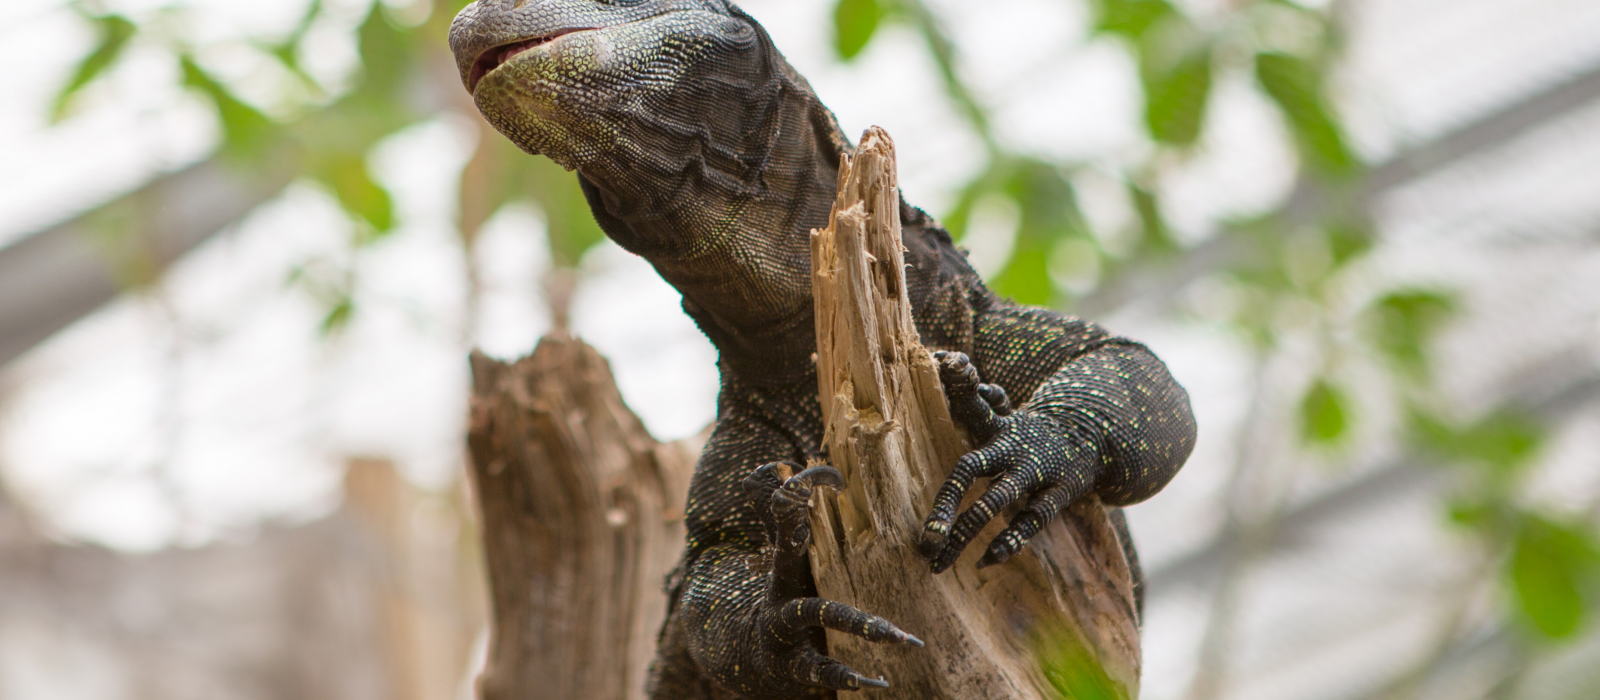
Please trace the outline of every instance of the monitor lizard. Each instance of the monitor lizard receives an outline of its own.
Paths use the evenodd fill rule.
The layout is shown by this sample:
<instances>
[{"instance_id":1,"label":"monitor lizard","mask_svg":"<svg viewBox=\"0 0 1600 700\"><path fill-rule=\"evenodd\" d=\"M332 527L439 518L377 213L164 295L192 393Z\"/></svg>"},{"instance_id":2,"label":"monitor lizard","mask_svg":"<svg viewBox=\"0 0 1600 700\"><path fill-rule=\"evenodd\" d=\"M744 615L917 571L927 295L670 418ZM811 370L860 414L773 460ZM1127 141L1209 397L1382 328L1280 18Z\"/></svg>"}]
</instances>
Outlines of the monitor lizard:
<instances>
[{"instance_id":1,"label":"monitor lizard","mask_svg":"<svg viewBox=\"0 0 1600 700\"><path fill-rule=\"evenodd\" d=\"M817 597L808 559L807 501L814 488L839 485L839 473L826 465L816 372L808 233L827 224L841 157L853 148L834 117L755 20L727 0L479 0L463 9L451 26L450 43L464 84L487 121L522 149L574 170L599 226L620 246L643 257L683 295L683 308L718 349L721 380L715 425L690 484L685 557L668 586L671 600L648 690L651 698L797 698L888 685L826 656L823 627L886 643L923 644L884 618ZM907 282L918 334L936 353L951 410L978 447L960 459L937 494L918 548L934 576L948 570L986 522L1011 507L1010 525L987 546L978 567L1004 562L1072 501L1092 491L1111 507L1147 500L1171 479L1192 451L1196 428L1187 395L1147 347L1078 318L1010 302L989 290L937 220L901 201ZM979 478L989 479L984 494L958 514L963 497Z\"/></svg>"}]
</instances>

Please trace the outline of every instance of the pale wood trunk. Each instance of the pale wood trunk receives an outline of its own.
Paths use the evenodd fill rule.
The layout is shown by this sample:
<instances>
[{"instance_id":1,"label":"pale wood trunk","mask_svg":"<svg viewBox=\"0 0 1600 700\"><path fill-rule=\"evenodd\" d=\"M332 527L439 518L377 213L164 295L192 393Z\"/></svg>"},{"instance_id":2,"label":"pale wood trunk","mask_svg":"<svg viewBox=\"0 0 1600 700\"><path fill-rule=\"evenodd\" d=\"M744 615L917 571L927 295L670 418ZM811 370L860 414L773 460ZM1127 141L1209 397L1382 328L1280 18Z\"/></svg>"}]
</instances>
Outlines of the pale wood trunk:
<instances>
[{"instance_id":1,"label":"pale wood trunk","mask_svg":"<svg viewBox=\"0 0 1600 700\"><path fill-rule=\"evenodd\" d=\"M830 227L813 235L819 380L831 459L848 480L845 492L821 498L813 516L813 568L820 594L884 616L928 642L927 649L869 644L830 631L829 652L864 672L885 674L894 685L874 698L1053 698L1052 682L1083 698L1136 698L1139 666L1138 631L1128 564L1104 508L1092 498L1072 506L1011 562L979 572L971 566L1004 518L990 525L953 571L934 576L914 548L934 491L967 444L950 420L934 364L917 340L904 284L892 147L887 135L875 129L841 170L840 195ZM620 400L606 363L593 349L558 332L542 339L534 354L511 365L473 355L474 387L469 437L472 482L479 507L493 612L488 657L478 688L484 700L640 698L667 603L662 583L683 550L683 500L699 442L658 444Z\"/></svg>"},{"instance_id":2,"label":"pale wood trunk","mask_svg":"<svg viewBox=\"0 0 1600 700\"><path fill-rule=\"evenodd\" d=\"M592 348L559 332L543 338L531 356L508 365L475 353L472 359L474 383L469 431L472 482L479 507L493 610L487 663L477 683L483 700L628 700L644 698L645 677L668 604L662 585L684 548L683 503L697 448L694 442L659 444L622 402L607 364Z\"/></svg>"},{"instance_id":3,"label":"pale wood trunk","mask_svg":"<svg viewBox=\"0 0 1600 700\"><path fill-rule=\"evenodd\" d=\"M893 687L873 693L874 698L1037 699L1060 695L1137 698L1140 660L1138 626L1129 567L1105 508L1092 496L1072 506L1007 563L979 571L973 565L1010 513L995 518L949 572L934 576L914 549L935 491L966 446L962 432L952 424L932 358L918 340L906 291L893 146L887 134L875 127L864 136L859 150L841 164L838 195L828 229L813 232L812 248L820 394L831 463L845 475L846 490L821 497L813 515L812 569L820 595L881 615L927 642L927 649L867 643L847 634L828 632L829 653L864 673L885 675Z\"/></svg>"}]
</instances>

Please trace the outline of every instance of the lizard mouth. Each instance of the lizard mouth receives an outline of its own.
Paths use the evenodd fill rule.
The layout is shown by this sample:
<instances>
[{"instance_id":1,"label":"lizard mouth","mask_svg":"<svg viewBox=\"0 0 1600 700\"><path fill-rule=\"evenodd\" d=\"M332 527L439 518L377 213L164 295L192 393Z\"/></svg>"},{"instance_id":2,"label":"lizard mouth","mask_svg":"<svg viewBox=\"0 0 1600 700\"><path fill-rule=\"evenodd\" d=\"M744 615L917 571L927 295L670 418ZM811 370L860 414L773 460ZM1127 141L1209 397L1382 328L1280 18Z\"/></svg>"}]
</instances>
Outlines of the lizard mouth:
<instances>
[{"instance_id":1,"label":"lizard mouth","mask_svg":"<svg viewBox=\"0 0 1600 700\"><path fill-rule=\"evenodd\" d=\"M592 27L579 27L559 30L539 37L524 39L490 48L481 53L475 62L469 75L468 86L469 93L475 92L476 86L481 79L517 55L542 45L547 44L561 37L575 32L588 31Z\"/></svg>"}]
</instances>

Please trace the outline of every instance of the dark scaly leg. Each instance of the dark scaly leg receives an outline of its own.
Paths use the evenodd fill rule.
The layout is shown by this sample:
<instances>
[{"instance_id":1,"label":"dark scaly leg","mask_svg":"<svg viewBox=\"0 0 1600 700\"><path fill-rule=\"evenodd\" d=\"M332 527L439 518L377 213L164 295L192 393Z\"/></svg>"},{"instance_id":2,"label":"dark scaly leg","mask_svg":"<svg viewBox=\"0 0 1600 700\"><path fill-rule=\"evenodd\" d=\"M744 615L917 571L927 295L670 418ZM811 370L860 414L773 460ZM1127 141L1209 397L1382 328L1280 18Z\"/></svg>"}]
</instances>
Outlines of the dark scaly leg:
<instances>
[{"instance_id":1,"label":"dark scaly leg","mask_svg":"<svg viewBox=\"0 0 1600 700\"><path fill-rule=\"evenodd\" d=\"M949 568L974 536L1001 510L1026 498L1026 505L1012 519L1006 529L991 542L978 567L1002 563L1015 554L1064 507L1092 489L1100 456L1092 443L1071 439L1070 430L1049 416L1012 408L1002 388L980 382L977 371L966 355L958 352L937 352L935 356L953 418L967 430L977 448L960 458L936 496L919 548L937 574ZM956 515L961 499L978 478L991 478L985 493L964 512Z\"/></svg>"},{"instance_id":2,"label":"dark scaly leg","mask_svg":"<svg viewBox=\"0 0 1600 700\"><path fill-rule=\"evenodd\" d=\"M743 487L762 518L769 541L770 570L764 602L755 613L753 644L742 655L753 668L766 671L756 676L770 681L773 685L743 690L754 697L788 697L807 686L841 690L889 687L886 680L866 676L820 652L824 627L873 641L924 645L921 641L884 619L844 604L814 597L809 561L810 530L808 518L810 499L817 487L842 488L844 483L839 471L825 465L803 469L791 462L776 462L761 466L743 481Z\"/></svg>"}]
</instances>

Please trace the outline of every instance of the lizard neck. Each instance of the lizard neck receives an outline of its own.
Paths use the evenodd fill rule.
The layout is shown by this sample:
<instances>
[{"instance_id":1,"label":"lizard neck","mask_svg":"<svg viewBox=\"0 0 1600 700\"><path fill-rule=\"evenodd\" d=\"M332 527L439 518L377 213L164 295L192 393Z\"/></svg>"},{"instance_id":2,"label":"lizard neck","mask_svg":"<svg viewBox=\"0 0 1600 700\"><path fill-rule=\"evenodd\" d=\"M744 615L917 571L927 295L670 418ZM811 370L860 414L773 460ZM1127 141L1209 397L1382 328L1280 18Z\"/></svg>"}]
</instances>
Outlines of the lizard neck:
<instances>
[{"instance_id":1,"label":"lizard neck","mask_svg":"<svg viewBox=\"0 0 1600 700\"><path fill-rule=\"evenodd\" d=\"M646 258L684 297L684 307L718 348L723 365L749 383L793 382L811 371L815 340L810 279L810 230L825 226L836 189L839 157L849 146L832 115L762 34L766 64L751 67L748 75L730 75L725 67L714 79L687 84L673 95L685 105L718 105L718 114L699 114L693 129L658 116L676 111L657 107L635 116L636 132L619 137L620 147L604 159L579 166L580 181L600 226L621 246Z\"/></svg>"}]
</instances>

